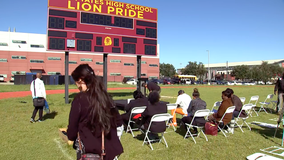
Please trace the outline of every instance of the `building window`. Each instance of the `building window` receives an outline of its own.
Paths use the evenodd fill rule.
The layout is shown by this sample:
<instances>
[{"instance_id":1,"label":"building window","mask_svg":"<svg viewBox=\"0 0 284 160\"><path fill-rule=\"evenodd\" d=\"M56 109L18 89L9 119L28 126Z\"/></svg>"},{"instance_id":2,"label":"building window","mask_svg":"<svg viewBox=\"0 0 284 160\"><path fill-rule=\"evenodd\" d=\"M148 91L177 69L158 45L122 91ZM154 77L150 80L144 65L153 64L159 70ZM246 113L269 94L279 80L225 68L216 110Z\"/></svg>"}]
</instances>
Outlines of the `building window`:
<instances>
[{"instance_id":1,"label":"building window","mask_svg":"<svg viewBox=\"0 0 284 160\"><path fill-rule=\"evenodd\" d=\"M26 41L20 40L12 40L12 43L15 43L26 44Z\"/></svg>"},{"instance_id":2,"label":"building window","mask_svg":"<svg viewBox=\"0 0 284 160\"><path fill-rule=\"evenodd\" d=\"M82 58L79 60L83 61L90 62L94 61L92 59L88 58Z\"/></svg>"},{"instance_id":3,"label":"building window","mask_svg":"<svg viewBox=\"0 0 284 160\"><path fill-rule=\"evenodd\" d=\"M77 64L77 61L69 61L69 64Z\"/></svg>"},{"instance_id":4,"label":"building window","mask_svg":"<svg viewBox=\"0 0 284 160\"><path fill-rule=\"evenodd\" d=\"M121 73L110 73L110 76L121 76Z\"/></svg>"},{"instance_id":5,"label":"building window","mask_svg":"<svg viewBox=\"0 0 284 160\"><path fill-rule=\"evenodd\" d=\"M32 44L29 46L32 48L44 48L44 45L40 45Z\"/></svg>"},{"instance_id":6,"label":"building window","mask_svg":"<svg viewBox=\"0 0 284 160\"><path fill-rule=\"evenodd\" d=\"M60 75L60 72L47 72L48 75Z\"/></svg>"},{"instance_id":7,"label":"building window","mask_svg":"<svg viewBox=\"0 0 284 160\"><path fill-rule=\"evenodd\" d=\"M114 38L114 46L119 46L119 39L118 38Z\"/></svg>"},{"instance_id":8,"label":"building window","mask_svg":"<svg viewBox=\"0 0 284 160\"><path fill-rule=\"evenodd\" d=\"M149 79L158 79L158 77L156 76L149 76Z\"/></svg>"},{"instance_id":9,"label":"building window","mask_svg":"<svg viewBox=\"0 0 284 160\"><path fill-rule=\"evenodd\" d=\"M103 65L103 62L96 62L96 65Z\"/></svg>"},{"instance_id":10,"label":"building window","mask_svg":"<svg viewBox=\"0 0 284 160\"><path fill-rule=\"evenodd\" d=\"M150 67L158 67L158 65L156 64L149 64Z\"/></svg>"},{"instance_id":11,"label":"building window","mask_svg":"<svg viewBox=\"0 0 284 160\"><path fill-rule=\"evenodd\" d=\"M44 60L39 60L31 59L30 62L33 63L44 63Z\"/></svg>"},{"instance_id":12,"label":"building window","mask_svg":"<svg viewBox=\"0 0 284 160\"><path fill-rule=\"evenodd\" d=\"M141 64L147 64L146 61L141 61Z\"/></svg>"},{"instance_id":13,"label":"building window","mask_svg":"<svg viewBox=\"0 0 284 160\"><path fill-rule=\"evenodd\" d=\"M61 58L59 57L48 57L48 60L61 60Z\"/></svg>"},{"instance_id":14,"label":"building window","mask_svg":"<svg viewBox=\"0 0 284 160\"><path fill-rule=\"evenodd\" d=\"M142 72L141 76L147 76L147 74L143 73Z\"/></svg>"},{"instance_id":15,"label":"building window","mask_svg":"<svg viewBox=\"0 0 284 160\"><path fill-rule=\"evenodd\" d=\"M0 59L0 62L8 62L7 59Z\"/></svg>"},{"instance_id":16,"label":"building window","mask_svg":"<svg viewBox=\"0 0 284 160\"><path fill-rule=\"evenodd\" d=\"M26 56L12 56L12 59L26 59Z\"/></svg>"},{"instance_id":17,"label":"building window","mask_svg":"<svg viewBox=\"0 0 284 160\"><path fill-rule=\"evenodd\" d=\"M124 66L134 66L134 64L132 63L124 63Z\"/></svg>"},{"instance_id":18,"label":"building window","mask_svg":"<svg viewBox=\"0 0 284 160\"><path fill-rule=\"evenodd\" d=\"M114 59L109 61L112 63L121 63L121 60L117 60Z\"/></svg>"},{"instance_id":19,"label":"building window","mask_svg":"<svg viewBox=\"0 0 284 160\"><path fill-rule=\"evenodd\" d=\"M8 46L8 43L0 43L0 46Z\"/></svg>"},{"instance_id":20,"label":"building window","mask_svg":"<svg viewBox=\"0 0 284 160\"><path fill-rule=\"evenodd\" d=\"M96 45L102 45L102 37L96 37Z\"/></svg>"},{"instance_id":21,"label":"building window","mask_svg":"<svg viewBox=\"0 0 284 160\"><path fill-rule=\"evenodd\" d=\"M14 75L25 75L26 72L24 71L12 71L11 74Z\"/></svg>"}]
</instances>

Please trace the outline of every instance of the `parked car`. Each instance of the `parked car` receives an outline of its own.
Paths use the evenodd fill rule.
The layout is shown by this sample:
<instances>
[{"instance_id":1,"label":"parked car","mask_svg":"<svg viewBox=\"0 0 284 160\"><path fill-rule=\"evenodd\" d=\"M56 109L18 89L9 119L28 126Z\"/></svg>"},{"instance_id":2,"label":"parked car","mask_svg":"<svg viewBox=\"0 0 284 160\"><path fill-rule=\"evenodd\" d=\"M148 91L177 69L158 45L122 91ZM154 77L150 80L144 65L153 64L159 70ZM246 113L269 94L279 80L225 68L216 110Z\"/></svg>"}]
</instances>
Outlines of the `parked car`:
<instances>
[{"instance_id":1,"label":"parked car","mask_svg":"<svg viewBox=\"0 0 284 160\"><path fill-rule=\"evenodd\" d=\"M265 85L272 85L273 83L269 81L265 83L267 84Z\"/></svg>"},{"instance_id":2,"label":"parked car","mask_svg":"<svg viewBox=\"0 0 284 160\"><path fill-rule=\"evenodd\" d=\"M126 84L135 85L137 85L137 80L135 79L131 79L127 81Z\"/></svg>"},{"instance_id":3,"label":"parked car","mask_svg":"<svg viewBox=\"0 0 284 160\"><path fill-rule=\"evenodd\" d=\"M180 84L180 79L178 78L172 78L170 82L172 84Z\"/></svg>"},{"instance_id":4,"label":"parked car","mask_svg":"<svg viewBox=\"0 0 284 160\"><path fill-rule=\"evenodd\" d=\"M218 80L216 81L217 85L227 85L227 81L222 80Z\"/></svg>"},{"instance_id":5,"label":"parked car","mask_svg":"<svg viewBox=\"0 0 284 160\"><path fill-rule=\"evenodd\" d=\"M4 76L2 75L0 75L0 81L3 82L4 82Z\"/></svg>"},{"instance_id":6,"label":"parked car","mask_svg":"<svg viewBox=\"0 0 284 160\"><path fill-rule=\"evenodd\" d=\"M185 82L185 84L190 85L192 84L190 79L186 79Z\"/></svg>"},{"instance_id":7,"label":"parked car","mask_svg":"<svg viewBox=\"0 0 284 160\"><path fill-rule=\"evenodd\" d=\"M12 76L11 75L10 82L14 82L14 76Z\"/></svg>"},{"instance_id":8,"label":"parked car","mask_svg":"<svg viewBox=\"0 0 284 160\"><path fill-rule=\"evenodd\" d=\"M152 79L149 81L156 83L156 84L160 84L164 82L163 81L158 79Z\"/></svg>"}]
</instances>

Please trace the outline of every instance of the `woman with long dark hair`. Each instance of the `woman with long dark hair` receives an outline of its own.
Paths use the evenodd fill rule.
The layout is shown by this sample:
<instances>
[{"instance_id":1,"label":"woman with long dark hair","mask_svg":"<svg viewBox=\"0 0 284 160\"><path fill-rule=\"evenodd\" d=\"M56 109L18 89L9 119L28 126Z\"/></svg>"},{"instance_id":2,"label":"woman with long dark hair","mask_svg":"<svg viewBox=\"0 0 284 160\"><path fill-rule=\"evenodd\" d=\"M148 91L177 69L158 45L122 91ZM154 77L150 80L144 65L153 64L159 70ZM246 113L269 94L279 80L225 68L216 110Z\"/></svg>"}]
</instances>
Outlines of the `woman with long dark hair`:
<instances>
[{"instance_id":1,"label":"woman with long dark hair","mask_svg":"<svg viewBox=\"0 0 284 160\"><path fill-rule=\"evenodd\" d=\"M81 64L72 72L72 76L75 81L77 86L80 91L75 97L72 103L69 118L69 123L67 133L68 139L73 141L78 140L78 133L83 147L82 149L83 153L92 153L100 155L102 152L102 131L104 134L104 139L105 153L104 159L111 160L115 158L115 156L120 155L123 151L122 146L118 137L116 128L122 124L117 124L117 119L119 114L116 108L114 107L113 102L109 95L100 78L95 75L93 69L87 64ZM80 160L81 152L77 149L77 158ZM79 147L79 144L75 143L76 148L80 148Z\"/></svg>"}]
</instances>

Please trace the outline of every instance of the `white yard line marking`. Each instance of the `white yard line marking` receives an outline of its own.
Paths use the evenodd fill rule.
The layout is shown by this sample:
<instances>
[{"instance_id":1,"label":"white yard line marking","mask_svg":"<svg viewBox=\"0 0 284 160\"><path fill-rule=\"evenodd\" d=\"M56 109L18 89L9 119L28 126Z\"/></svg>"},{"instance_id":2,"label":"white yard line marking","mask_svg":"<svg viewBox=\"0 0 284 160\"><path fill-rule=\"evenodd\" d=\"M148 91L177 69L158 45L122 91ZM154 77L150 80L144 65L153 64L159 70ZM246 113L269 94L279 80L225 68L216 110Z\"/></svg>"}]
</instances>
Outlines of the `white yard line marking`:
<instances>
[{"instance_id":1,"label":"white yard line marking","mask_svg":"<svg viewBox=\"0 0 284 160\"><path fill-rule=\"evenodd\" d=\"M162 96L160 97L167 98L176 98L178 97L166 96Z\"/></svg>"},{"instance_id":2,"label":"white yard line marking","mask_svg":"<svg viewBox=\"0 0 284 160\"><path fill-rule=\"evenodd\" d=\"M73 159L70 155L69 156L65 149L63 149L61 144L59 140L57 139L59 138L53 140L56 142L56 143L59 149L61 150L65 157L66 157L70 160L74 160Z\"/></svg>"}]
</instances>

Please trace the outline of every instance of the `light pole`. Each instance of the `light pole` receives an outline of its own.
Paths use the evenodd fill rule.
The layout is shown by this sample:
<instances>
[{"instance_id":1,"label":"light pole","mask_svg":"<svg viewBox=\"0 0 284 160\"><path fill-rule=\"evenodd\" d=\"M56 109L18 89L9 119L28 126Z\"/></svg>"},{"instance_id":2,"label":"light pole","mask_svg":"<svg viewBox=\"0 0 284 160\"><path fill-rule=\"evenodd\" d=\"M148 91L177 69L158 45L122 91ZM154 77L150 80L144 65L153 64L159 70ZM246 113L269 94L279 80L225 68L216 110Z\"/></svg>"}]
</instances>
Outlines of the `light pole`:
<instances>
[{"instance_id":1,"label":"light pole","mask_svg":"<svg viewBox=\"0 0 284 160\"><path fill-rule=\"evenodd\" d=\"M205 50L208 52L208 85L210 85L210 81L211 77L210 79L211 75L210 77L210 70L209 61L209 57L210 53L209 55L209 50Z\"/></svg>"}]
</instances>

